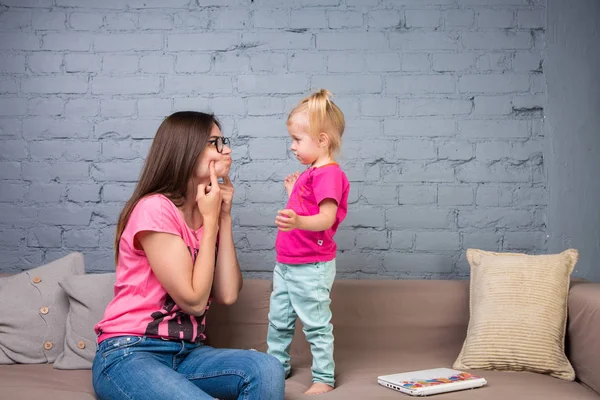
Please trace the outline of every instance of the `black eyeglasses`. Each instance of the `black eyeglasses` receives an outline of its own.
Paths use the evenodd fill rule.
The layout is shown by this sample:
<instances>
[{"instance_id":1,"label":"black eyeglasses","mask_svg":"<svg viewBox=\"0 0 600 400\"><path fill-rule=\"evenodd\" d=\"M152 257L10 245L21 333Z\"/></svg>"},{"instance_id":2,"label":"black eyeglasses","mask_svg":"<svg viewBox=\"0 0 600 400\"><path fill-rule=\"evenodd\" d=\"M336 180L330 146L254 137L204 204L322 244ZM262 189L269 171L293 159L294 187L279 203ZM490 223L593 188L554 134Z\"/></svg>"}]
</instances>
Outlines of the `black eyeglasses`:
<instances>
[{"instance_id":1,"label":"black eyeglasses","mask_svg":"<svg viewBox=\"0 0 600 400\"><path fill-rule=\"evenodd\" d=\"M216 136L209 138L208 143L213 144L216 148L219 153L222 153L225 145L229 145L230 143L230 139L226 137Z\"/></svg>"}]
</instances>

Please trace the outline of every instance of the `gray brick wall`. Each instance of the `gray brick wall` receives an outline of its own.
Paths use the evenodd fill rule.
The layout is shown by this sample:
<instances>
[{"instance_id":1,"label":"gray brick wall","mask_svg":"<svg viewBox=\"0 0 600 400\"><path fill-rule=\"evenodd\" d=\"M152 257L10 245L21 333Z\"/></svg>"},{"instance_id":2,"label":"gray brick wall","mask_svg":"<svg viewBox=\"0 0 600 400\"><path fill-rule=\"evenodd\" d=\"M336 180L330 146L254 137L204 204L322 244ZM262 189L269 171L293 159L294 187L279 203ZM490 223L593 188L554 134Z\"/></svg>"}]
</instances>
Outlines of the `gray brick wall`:
<instances>
[{"instance_id":1,"label":"gray brick wall","mask_svg":"<svg viewBox=\"0 0 600 400\"><path fill-rule=\"evenodd\" d=\"M537 0L181 0L165 2L154 0L0 0L0 272L13 272L29 268L74 250L84 251L88 271L112 271L112 241L116 219L135 182L154 133L162 118L175 110L213 110L223 121L225 135L234 137L235 237L245 275L268 277L274 261L274 215L284 204L283 176L301 167L289 156L285 117L296 102L314 88L326 87L334 93L348 120L341 161L352 183L349 215L339 232L339 276L365 278L460 278L469 274L463 251L468 247L535 252L545 251L547 194L543 152L545 1Z\"/></svg>"}]
</instances>

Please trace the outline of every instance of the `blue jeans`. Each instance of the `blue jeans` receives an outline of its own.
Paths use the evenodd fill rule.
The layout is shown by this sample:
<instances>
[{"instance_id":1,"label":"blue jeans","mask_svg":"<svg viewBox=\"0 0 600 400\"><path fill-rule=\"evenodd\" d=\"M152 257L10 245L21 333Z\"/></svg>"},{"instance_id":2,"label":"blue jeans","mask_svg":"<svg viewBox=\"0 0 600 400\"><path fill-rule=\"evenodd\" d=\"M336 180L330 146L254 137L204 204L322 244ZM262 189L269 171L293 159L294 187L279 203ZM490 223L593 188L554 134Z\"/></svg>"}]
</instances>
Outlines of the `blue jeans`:
<instances>
[{"instance_id":1,"label":"blue jeans","mask_svg":"<svg viewBox=\"0 0 600 400\"><path fill-rule=\"evenodd\" d=\"M284 367L286 376L290 374L290 356L289 352L295 329L295 322L299 317L303 324L303 331L310 346L313 359L312 366L313 382L319 382L334 386L334 373L335 365L333 357L334 346L333 327L331 323L330 298L330 292L336 275L336 265L335 260L326 262L292 265L277 263L274 270L273 281L273 289L270 300L269 322L267 339L268 353L278 359Z\"/></svg>"},{"instance_id":2,"label":"blue jeans","mask_svg":"<svg viewBox=\"0 0 600 400\"><path fill-rule=\"evenodd\" d=\"M203 345L180 341L170 341L142 336L119 336L102 341L98 346L92 369L93 387L99 400L145 400L149 399L180 400L230 399L247 400L282 400L284 396L284 371L278 360L264 353L246 350L218 349Z\"/></svg>"}]
</instances>

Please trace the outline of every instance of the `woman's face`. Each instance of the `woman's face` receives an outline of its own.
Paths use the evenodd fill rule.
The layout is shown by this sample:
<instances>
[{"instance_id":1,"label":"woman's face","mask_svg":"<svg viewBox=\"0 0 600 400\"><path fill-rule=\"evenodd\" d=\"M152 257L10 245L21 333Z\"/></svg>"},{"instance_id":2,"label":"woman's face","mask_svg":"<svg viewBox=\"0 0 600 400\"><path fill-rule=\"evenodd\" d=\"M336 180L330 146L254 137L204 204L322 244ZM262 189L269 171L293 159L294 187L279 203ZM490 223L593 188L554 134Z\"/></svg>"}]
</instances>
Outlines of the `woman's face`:
<instances>
[{"instance_id":1,"label":"woman's face","mask_svg":"<svg viewBox=\"0 0 600 400\"><path fill-rule=\"evenodd\" d=\"M214 161L217 177L223 177L229 175L232 159L230 155L232 151L230 147L227 145L220 143L223 137L219 127L214 124L209 137L209 142L199 159L196 168L196 178L203 180L210 178L209 164ZM222 152L218 151L222 146Z\"/></svg>"}]
</instances>

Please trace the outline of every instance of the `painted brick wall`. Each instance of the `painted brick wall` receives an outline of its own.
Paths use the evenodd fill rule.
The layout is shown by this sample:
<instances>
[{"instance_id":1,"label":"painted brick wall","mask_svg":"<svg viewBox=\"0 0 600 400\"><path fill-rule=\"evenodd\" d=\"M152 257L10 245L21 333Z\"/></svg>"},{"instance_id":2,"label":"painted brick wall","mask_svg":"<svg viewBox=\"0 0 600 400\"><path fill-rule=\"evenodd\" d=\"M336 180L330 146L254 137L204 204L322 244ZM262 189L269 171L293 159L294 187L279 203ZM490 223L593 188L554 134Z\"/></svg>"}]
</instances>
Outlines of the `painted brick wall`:
<instances>
[{"instance_id":1,"label":"painted brick wall","mask_svg":"<svg viewBox=\"0 0 600 400\"><path fill-rule=\"evenodd\" d=\"M351 181L350 212L338 235L338 276L365 278L459 278L469 274L463 251L469 247L537 252L546 250L547 187L543 157L545 2L538 0L255 0L0 0L0 272L14 272L35 266L75 250L84 252L88 271L113 270L112 242L117 215L132 189L160 119L177 110L212 110L224 121L224 134L233 138L235 201L235 236L245 276L269 277L274 264L275 212L284 206L283 177L301 166L289 156L285 118L293 106L312 89L324 87L332 91L347 120L341 162Z\"/></svg>"}]
</instances>

